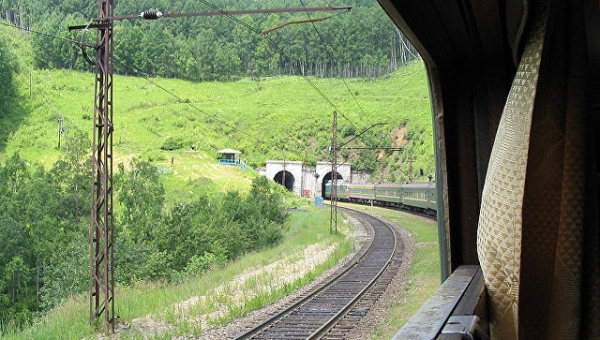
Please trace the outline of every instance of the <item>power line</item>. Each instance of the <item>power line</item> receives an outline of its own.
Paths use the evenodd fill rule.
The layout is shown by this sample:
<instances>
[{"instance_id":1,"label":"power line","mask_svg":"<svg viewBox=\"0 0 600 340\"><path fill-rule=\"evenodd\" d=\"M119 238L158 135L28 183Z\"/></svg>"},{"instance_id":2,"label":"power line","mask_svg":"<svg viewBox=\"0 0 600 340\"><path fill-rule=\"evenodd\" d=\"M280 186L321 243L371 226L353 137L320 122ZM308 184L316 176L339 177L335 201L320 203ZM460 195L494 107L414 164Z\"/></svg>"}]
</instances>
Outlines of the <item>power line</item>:
<instances>
[{"instance_id":1,"label":"power line","mask_svg":"<svg viewBox=\"0 0 600 340\"><path fill-rule=\"evenodd\" d=\"M352 98L359 108L365 117L369 117L368 116L350 89L345 79L341 76L341 72L338 67L337 73L338 71L339 78L341 79ZM330 44L326 44L325 40L316 26L313 21L311 24L317 35L321 41L323 45L327 46L331 46ZM333 65L338 65L335 63L335 59L331 51L327 48L325 48L325 51ZM356 127L356 125L351 121L340 111L340 115L349 122ZM303 0L299 0L303 7L306 7ZM306 13L307 17L310 19L309 13Z\"/></svg>"},{"instance_id":2,"label":"power line","mask_svg":"<svg viewBox=\"0 0 600 340\"><path fill-rule=\"evenodd\" d=\"M246 23L234 16L234 14L242 14L256 13L256 11L226 11L221 9L205 0L200 1L210 8L215 12L205 12L213 15L222 14L245 28L251 32L260 35L269 42L270 45L275 48L284 59L291 62L291 59L279 45L279 44L259 30ZM302 73L297 73L333 108L341 112L335 103L312 81ZM228 126L250 137L253 137L243 131L201 110L190 103L186 103L199 112L212 118L223 124ZM197 16L197 13L177 14L164 14L160 12L156 13L148 14L152 19L156 19L160 17L193 16ZM141 14L135 15L115 17L121 19L131 19L139 17L143 18L146 12L142 12ZM145 79L166 92L182 101L177 95L161 87L157 84L149 80L146 76ZM273 12L308 12L306 8L296 10L288 9ZM330 6L323 8L319 8L315 11L320 11L333 8ZM353 125L357 126L342 113L341 115ZM120 64L127 67L125 64L119 61ZM257 140L261 140L255 136L254 137Z\"/></svg>"},{"instance_id":3,"label":"power line","mask_svg":"<svg viewBox=\"0 0 600 340\"><path fill-rule=\"evenodd\" d=\"M241 11L226 11L221 9L205 0L201 0L201 2L213 9L213 12L207 12L202 16L207 16L221 14L229 18L235 22L241 25L253 33L260 35L266 39L278 52L285 60L291 62L292 60L275 41L263 34L263 32L236 18L235 14L257 13L258 12L249 10ZM29 29L25 29L12 24L1 22L1 24L7 26L32 33L66 41L82 47L91 47L85 44L81 41L65 38L55 35ZM307 77L302 72L297 73L332 107L341 113L341 111L333 101L313 82ZM154 11L152 15L148 14L147 16L156 19L160 17L183 17L198 16L198 13L175 13L171 14ZM336 7L327 6L312 10L305 8L295 10L294 9L271 10L274 12L296 12L321 11L331 9L336 9ZM112 19L118 20L139 18L143 18L148 11L140 14L112 17ZM98 24L87 24L89 25L71 26L70 29L80 29L97 28ZM351 10L348 5L343 7L337 7L337 9L344 9ZM339 114L354 125L343 113ZM95 20L100 21L100 19Z\"/></svg>"},{"instance_id":4,"label":"power line","mask_svg":"<svg viewBox=\"0 0 600 340\"><path fill-rule=\"evenodd\" d=\"M332 136L332 147L331 154L332 176L331 186L330 201L330 234L337 234L337 215L338 211L337 206L337 180L338 176L337 163L337 149L338 151L337 142L337 113L335 110L333 113Z\"/></svg>"},{"instance_id":5,"label":"power line","mask_svg":"<svg viewBox=\"0 0 600 340\"><path fill-rule=\"evenodd\" d=\"M158 88L172 96L180 102L185 104L192 108L196 111L222 124L231 128L240 133L256 140L260 140L257 136L253 136L225 121L200 109L191 103L187 102L171 91L163 87L150 79L150 75L144 73L134 69L115 57L114 60L124 67L134 72L135 74L143 76L144 79ZM27 29L2 21L0 21L0 25L2 25L24 31L31 33L48 37L54 39L66 41L82 47L82 48L91 46L83 43L83 34L81 40L70 39L55 35L35 30ZM87 29L93 26L88 24L80 28ZM84 52L84 58L89 59L85 53ZM81 26L71 26L74 28L78 28Z\"/></svg>"},{"instance_id":6,"label":"power line","mask_svg":"<svg viewBox=\"0 0 600 340\"><path fill-rule=\"evenodd\" d=\"M1 25L17 29L23 31L48 37L55 39L66 41L80 46L81 42L73 39L66 38L56 35L35 30L33 30L29 28L23 28L10 23L6 22L0 20L0 25Z\"/></svg>"},{"instance_id":7,"label":"power line","mask_svg":"<svg viewBox=\"0 0 600 340\"><path fill-rule=\"evenodd\" d=\"M337 67L337 63L335 62L335 58L332 51L333 47L329 44L326 43L322 35L314 23L315 22L311 22L312 26L320 40L321 40L322 44L326 46L325 50L332 64ZM342 75L341 71L338 67L337 72L341 81L342 81L353 100L365 117L369 120L369 117L359 102ZM342 147L360 136L375 126L383 124L381 123L377 123L370 126L354 136L355 137L351 139L342 144ZM343 118L347 120L351 124L355 127L358 125L354 123L347 117L341 112L340 113ZM369 148L349 147L344 148L347 149L367 149ZM305 6L304 1L300 0L300 2L304 8ZM310 14L306 12L306 16L310 19ZM397 150L389 148L390 151L395 151ZM329 48L326 47L331 47L331 51Z\"/></svg>"},{"instance_id":8,"label":"power line","mask_svg":"<svg viewBox=\"0 0 600 340\"><path fill-rule=\"evenodd\" d=\"M206 12L210 15L222 14L237 23L241 25L253 33L260 35L269 42L286 61L292 62L292 60L279 45L279 44L259 30L236 18L233 14L244 13L252 13L255 11L226 11L219 8L205 0L200 1L214 10L214 12ZM225 121L200 109L191 103L187 102L174 93L161 86L149 78L151 76L133 69L121 61L115 58L115 61L138 74L144 75L144 79L155 86L184 103L198 112L253 139L260 140L257 136L253 136ZM83 48L92 46L83 42L83 34L80 41L30 29L25 29L12 24L1 22L0 24L39 35L61 40L80 46ZM156 19L160 17L176 17L197 16L197 13L165 14L155 11L147 11L140 14L117 17L112 17L115 19L131 19L140 17L145 18ZM339 112L348 121L353 125L356 126L351 120L346 117L332 100L311 80L301 72L297 72L328 104ZM95 28L98 24L90 24L83 26L71 26L71 29L82 29ZM283 9L281 12L287 11L306 12L310 9L303 8L298 10ZM316 9L319 11L333 8L330 6ZM348 7L340 7L343 9L351 9ZM87 56L84 49L84 57Z\"/></svg>"},{"instance_id":9,"label":"power line","mask_svg":"<svg viewBox=\"0 0 600 340\"><path fill-rule=\"evenodd\" d=\"M242 21L225 11L220 9L216 6L212 4L205 0L199 0L204 4L216 11L222 13L227 17L246 28L253 33L258 34L268 41L271 46L275 48L280 55L287 61L291 62L292 60L279 45L272 39L267 35L262 34L263 32L257 29ZM306 76L301 72L297 73L333 108L338 111L340 111L336 104L323 92Z\"/></svg>"}]
</instances>

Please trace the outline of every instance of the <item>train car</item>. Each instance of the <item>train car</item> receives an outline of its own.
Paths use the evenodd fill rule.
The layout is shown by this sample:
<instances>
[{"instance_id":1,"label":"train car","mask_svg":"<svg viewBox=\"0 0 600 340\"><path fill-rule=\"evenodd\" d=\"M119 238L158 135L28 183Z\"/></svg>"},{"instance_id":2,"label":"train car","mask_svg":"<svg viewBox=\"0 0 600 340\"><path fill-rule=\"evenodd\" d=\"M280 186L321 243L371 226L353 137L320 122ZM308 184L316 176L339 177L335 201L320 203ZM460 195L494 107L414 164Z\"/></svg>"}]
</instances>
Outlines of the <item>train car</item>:
<instances>
[{"instance_id":1,"label":"train car","mask_svg":"<svg viewBox=\"0 0 600 340\"><path fill-rule=\"evenodd\" d=\"M348 188L346 183L344 182L339 182L337 183L336 192L338 200L346 200L348 196ZM324 188L323 197L325 199L330 200L331 196L332 186L332 181L327 181Z\"/></svg>"},{"instance_id":2,"label":"train car","mask_svg":"<svg viewBox=\"0 0 600 340\"><path fill-rule=\"evenodd\" d=\"M388 207L395 207L413 211L419 211L434 216L436 215L437 207L435 182L405 183L361 184L350 184L343 182L337 184L337 200L363 204L370 204ZM325 187L324 199L330 199L332 183L328 182Z\"/></svg>"},{"instance_id":3,"label":"train car","mask_svg":"<svg viewBox=\"0 0 600 340\"><path fill-rule=\"evenodd\" d=\"M336 195L337 199L343 201L347 201L349 198L349 191L348 184L342 181L337 183L336 190ZM328 181L325 185L325 190L323 194L323 198L329 200L331 196L332 185L332 181Z\"/></svg>"},{"instance_id":4,"label":"train car","mask_svg":"<svg viewBox=\"0 0 600 340\"><path fill-rule=\"evenodd\" d=\"M344 201L349 199L349 185L343 181L337 183L337 189L336 193L339 200L340 199Z\"/></svg>"},{"instance_id":5,"label":"train car","mask_svg":"<svg viewBox=\"0 0 600 340\"><path fill-rule=\"evenodd\" d=\"M430 213L435 214L437 213L437 190L436 185L434 181L431 181L429 185L427 193L428 197L429 206L428 208Z\"/></svg>"},{"instance_id":6,"label":"train car","mask_svg":"<svg viewBox=\"0 0 600 340\"><path fill-rule=\"evenodd\" d=\"M348 192L348 200L352 202L359 203L373 203L375 200L374 184L347 184Z\"/></svg>"},{"instance_id":7,"label":"train car","mask_svg":"<svg viewBox=\"0 0 600 340\"><path fill-rule=\"evenodd\" d=\"M333 182L329 181L325 184L324 191L322 194L323 198L329 200L331 195L331 189L332 183Z\"/></svg>"},{"instance_id":8,"label":"train car","mask_svg":"<svg viewBox=\"0 0 600 340\"><path fill-rule=\"evenodd\" d=\"M435 182L421 182L419 183L406 183L401 185L402 207L411 210L415 210L425 212L430 214L436 210L435 203Z\"/></svg>"},{"instance_id":9,"label":"train car","mask_svg":"<svg viewBox=\"0 0 600 340\"><path fill-rule=\"evenodd\" d=\"M382 184L377 184L374 189L376 202L382 206L397 207L401 207L403 203L402 200L401 184L397 183L384 183Z\"/></svg>"}]
</instances>

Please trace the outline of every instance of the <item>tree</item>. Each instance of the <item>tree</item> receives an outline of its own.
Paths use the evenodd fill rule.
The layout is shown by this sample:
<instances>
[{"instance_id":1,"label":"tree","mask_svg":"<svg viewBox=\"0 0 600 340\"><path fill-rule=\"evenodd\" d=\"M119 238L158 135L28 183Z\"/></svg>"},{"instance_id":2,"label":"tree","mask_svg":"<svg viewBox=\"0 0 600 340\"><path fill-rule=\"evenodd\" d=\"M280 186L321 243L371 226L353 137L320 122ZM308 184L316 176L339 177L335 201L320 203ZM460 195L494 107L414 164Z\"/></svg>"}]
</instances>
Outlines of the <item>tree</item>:
<instances>
[{"instance_id":1,"label":"tree","mask_svg":"<svg viewBox=\"0 0 600 340\"><path fill-rule=\"evenodd\" d=\"M8 47L8 40L0 30L0 79L3 79L0 83L0 117L7 113L13 105L16 95L16 90L14 82L14 75L17 70L17 65L16 58L13 53L11 53Z\"/></svg>"},{"instance_id":2,"label":"tree","mask_svg":"<svg viewBox=\"0 0 600 340\"><path fill-rule=\"evenodd\" d=\"M273 183L263 176L259 176L253 180L250 193L246 199L246 206L250 207L254 213L247 217L248 221L246 228L248 231L250 240L255 240L255 247L258 248L273 245L282 240L285 223L288 218L288 214L284 207L281 194L276 191Z\"/></svg>"},{"instance_id":3,"label":"tree","mask_svg":"<svg viewBox=\"0 0 600 340\"><path fill-rule=\"evenodd\" d=\"M115 188L118 188L116 194L121 210L115 226L115 247L120 254L116 259L116 279L121 282L128 282L135 280L157 279L167 275L171 258L157 246L161 241L157 230L163 221L164 198L165 192L157 169L150 162L133 159L128 172L123 164L119 165L118 173L115 177Z\"/></svg>"},{"instance_id":4,"label":"tree","mask_svg":"<svg viewBox=\"0 0 600 340\"><path fill-rule=\"evenodd\" d=\"M37 21L34 25L34 30L44 34L32 34L32 48L34 55L34 62L36 67L41 68L52 69L56 68L61 69L92 70L92 66L87 63L84 58L78 57L80 52L80 48L74 44L65 42L71 40L80 41L82 32L76 31L70 32L66 29L70 25L76 25L87 20L84 16L78 13L60 12L56 9L47 12L43 17L43 20ZM87 34L86 37L91 40L95 39L94 34Z\"/></svg>"},{"instance_id":5,"label":"tree","mask_svg":"<svg viewBox=\"0 0 600 340\"><path fill-rule=\"evenodd\" d=\"M3 280L5 283L6 288L12 304L16 304L27 299L28 295L28 289L27 284L30 279L30 271L21 256L16 256L5 266L4 271Z\"/></svg>"},{"instance_id":6,"label":"tree","mask_svg":"<svg viewBox=\"0 0 600 340\"><path fill-rule=\"evenodd\" d=\"M15 220L8 216L4 215L0 215L0 244L3 244L0 248L0 275L2 272L2 268L6 267L11 260L16 256L23 258L27 256L28 248L28 238L26 229L20 226ZM0 206L4 210L5 206Z\"/></svg>"},{"instance_id":7,"label":"tree","mask_svg":"<svg viewBox=\"0 0 600 340\"><path fill-rule=\"evenodd\" d=\"M30 176L26 162L21 158L19 154L15 153L6 161L4 167L0 168L0 178L4 179L0 183L0 197L4 197L8 198L16 194L25 180L27 180Z\"/></svg>"},{"instance_id":8,"label":"tree","mask_svg":"<svg viewBox=\"0 0 600 340\"><path fill-rule=\"evenodd\" d=\"M28 282L31 280L29 268L21 257L15 256L4 268L0 282L0 286L4 288L0 293L0 325L0 329L4 327L2 320L10 320L12 324L20 327L28 323L32 320L33 314L30 308L32 294L29 291Z\"/></svg>"},{"instance_id":9,"label":"tree","mask_svg":"<svg viewBox=\"0 0 600 340\"><path fill-rule=\"evenodd\" d=\"M118 189L116 193L119 203L124 209L121 220L119 222L120 232L126 232L131 234L133 239L150 240L154 239L153 230L161 221L163 211L165 190L160 178L158 170L149 162L136 159L133 159L130 170L126 171L124 165L120 163L118 173L115 177L115 187Z\"/></svg>"},{"instance_id":10,"label":"tree","mask_svg":"<svg viewBox=\"0 0 600 340\"><path fill-rule=\"evenodd\" d=\"M76 223L80 222L81 217L89 215L90 207L90 199L89 195L91 182L90 181L91 174L90 169L91 159L88 153L91 148L91 142L87 134L82 131L75 128L70 128L68 144L60 158L54 165L49 174L52 184L56 186L55 190L60 208L59 215L61 219L73 220Z\"/></svg>"},{"instance_id":11,"label":"tree","mask_svg":"<svg viewBox=\"0 0 600 340\"><path fill-rule=\"evenodd\" d=\"M142 20L120 21L115 26L115 39L116 73L142 72L146 74L197 80L226 80L249 75L254 77L298 73L328 77L342 76L349 77L376 76L395 70L397 65L417 57L408 46L406 39L400 36L382 9L373 2L359 1L349 15L337 15L325 21L312 24L285 26L269 33L266 40L259 32L270 30L282 24L306 19L306 13L275 13L268 15L249 15L237 16L235 21L223 16L196 18L179 18L175 20L146 21ZM47 35L32 35L36 66L46 68L73 68L82 70L91 69L82 58L75 58L74 44L65 43L65 39L79 40L82 32L70 33L65 29L67 25L84 23L96 15L93 3L74 0L63 1L58 5L47 0L36 0L28 2L21 0L4 0L0 7L14 20L23 17L23 12L32 21L35 29ZM203 12L208 9L200 3L180 0L168 1L144 1L122 0L115 5L115 13L124 14L139 13L140 9L155 9L177 13ZM230 10L285 7L290 4L277 0L256 2L226 1L215 2L215 7ZM322 3L312 2L313 7L322 7ZM54 39L49 36L58 36L64 39ZM371 58L362 60L367 53ZM93 39L95 34L87 34ZM286 56L280 54L282 49Z\"/></svg>"},{"instance_id":12,"label":"tree","mask_svg":"<svg viewBox=\"0 0 600 340\"><path fill-rule=\"evenodd\" d=\"M156 241L159 251L168 253L171 260L171 269L178 271L184 269L193 256L199 256L210 250L210 245L213 240L209 230L210 226L210 220L214 215L214 204L211 204L207 194L200 194L197 200L189 203L176 203L164 219L158 228Z\"/></svg>"}]
</instances>

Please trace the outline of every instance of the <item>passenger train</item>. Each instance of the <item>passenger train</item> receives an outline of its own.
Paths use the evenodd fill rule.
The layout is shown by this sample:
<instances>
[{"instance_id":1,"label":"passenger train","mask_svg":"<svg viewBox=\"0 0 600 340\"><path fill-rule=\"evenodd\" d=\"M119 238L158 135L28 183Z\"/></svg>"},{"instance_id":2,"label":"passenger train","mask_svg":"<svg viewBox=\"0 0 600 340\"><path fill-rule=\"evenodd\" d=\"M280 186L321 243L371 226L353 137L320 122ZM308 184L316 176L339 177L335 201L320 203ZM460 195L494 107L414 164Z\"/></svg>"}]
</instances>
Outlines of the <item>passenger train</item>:
<instances>
[{"instance_id":1,"label":"passenger train","mask_svg":"<svg viewBox=\"0 0 600 340\"><path fill-rule=\"evenodd\" d=\"M336 194L337 200L365 204L370 204L388 207L395 207L407 210L421 212L431 216L435 216L437 209L437 195L435 182L395 183L371 184L364 183L360 184L347 183L342 180L336 184ZM329 200L331 196L332 186L332 182L328 181L325 186L324 198Z\"/></svg>"}]
</instances>

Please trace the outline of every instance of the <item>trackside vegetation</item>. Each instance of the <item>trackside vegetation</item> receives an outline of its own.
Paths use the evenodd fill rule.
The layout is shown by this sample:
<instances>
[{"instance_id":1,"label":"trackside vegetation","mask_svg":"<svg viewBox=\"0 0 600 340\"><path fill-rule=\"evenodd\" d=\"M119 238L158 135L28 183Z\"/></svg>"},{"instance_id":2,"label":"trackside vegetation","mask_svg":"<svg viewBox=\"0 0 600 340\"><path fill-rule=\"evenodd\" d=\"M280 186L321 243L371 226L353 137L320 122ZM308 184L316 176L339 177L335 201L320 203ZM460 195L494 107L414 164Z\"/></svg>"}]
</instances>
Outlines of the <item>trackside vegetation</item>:
<instances>
[{"instance_id":1,"label":"trackside vegetation","mask_svg":"<svg viewBox=\"0 0 600 340\"><path fill-rule=\"evenodd\" d=\"M287 227L288 213L283 203L281 187L261 176L255 177L247 194L232 191L218 194L196 193L196 199L172 204L165 204L165 192L158 170L148 162L134 159L130 168L120 167L115 177L115 223L116 279L118 283L126 285L141 281L162 280L168 281L198 275L214 266L226 263L246 253L279 244ZM31 163L15 154L0 164L0 242L3 246L0 250L0 330L17 329L31 323L35 315L52 308L71 295L87 290L89 249L87 240L89 227L89 160L85 144L73 144L73 150L47 170L39 164Z\"/></svg>"},{"instance_id":2,"label":"trackside vegetation","mask_svg":"<svg viewBox=\"0 0 600 340\"><path fill-rule=\"evenodd\" d=\"M287 232L279 244L259 252L252 252L228 262L214 263L209 269L172 280L140 281L119 285L116 292L118 296L116 311L119 317L117 329L122 339L153 338L169 338L180 335L190 335L201 336L206 329L227 323L254 310L265 306L295 291L316 278L325 270L337 263L355 247L354 242L345 236L354 227L344 224L341 228L342 233L329 235L328 225L329 217L327 209L316 209L301 201L295 201L300 209L291 209ZM42 318L37 318L32 325L21 331L11 331L3 336L7 339L41 339L58 338L71 339L96 338L87 320L88 300L87 294L77 294L65 299L50 313ZM305 263L307 249L314 249L319 264L314 266ZM307 270L290 274L289 267Z\"/></svg>"}]
</instances>

